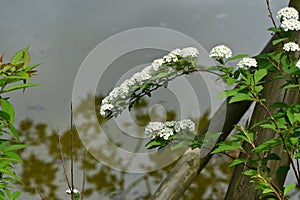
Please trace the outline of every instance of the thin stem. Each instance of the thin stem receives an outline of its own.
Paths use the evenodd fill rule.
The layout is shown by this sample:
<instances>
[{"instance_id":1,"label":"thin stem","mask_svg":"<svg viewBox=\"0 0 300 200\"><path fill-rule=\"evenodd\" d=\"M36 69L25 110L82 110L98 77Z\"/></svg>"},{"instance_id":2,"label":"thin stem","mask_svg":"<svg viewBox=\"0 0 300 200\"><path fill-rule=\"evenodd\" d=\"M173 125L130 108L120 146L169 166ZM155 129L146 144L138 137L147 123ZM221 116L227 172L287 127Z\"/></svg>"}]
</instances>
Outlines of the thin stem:
<instances>
[{"instance_id":1,"label":"thin stem","mask_svg":"<svg viewBox=\"0 0 300 200\"><path fill-rule=\"evenodd\" d=\"M68 178L66 169L65 164L64 158L63 155L62 146L61 142L60 135L58 135L58 142L60 150L60 154L62 162L63 170L66 181L69 189L70 189L70 190L72 194L73 188L71 188L70 182Z\"/></svg>"},{"instance_id":2,"label":"thin stem","mask_svg":"<svg viewBox=\"0 0 300 200\"><path fill-rule=\"evenodd\" d=\"M234 160L238 158L236 157L235 157L225 152L220 152L225 155L231 159ZM246 162L244 163L247 168L250 169L256 170L256 168L254 167L249 166ZM246 152L241 152L244 153Z\"/></svg>"},{"instance_id":3,"label":"thin stem","mask_svg":"<svg viewBox=\"0 0 300 200\"><path fill-rule=\"evenodd\" d=\"M300 184L300 178L295 165L293 161L293 158L291 154L290 153L285 140L282 134L279 131L277 132L279 136L283 143L284 147L286 151L290 161L295 175L298 183L299 186ZM260 104L264 109L270 117L274 124L277 130L279 130L279 129L278 125L276 121L267 107L262 101L259 101Z\"/></svg>"},{"instance_id":4,"label":"thin stem","mask_svg":"<svg viewBox=\"0 0 300 200\"><path fill-rule=\"evenodd\" d=\"M72 188L71 193L72 200L74 200L74 191L73 193L74 187L74 166L73 151L73 143L74 145L73 138L74 140L73 135L73 112L72 103L71 101L70 108L71 111L70 116L70 122L71 128L70 132L71 136L71 184Z\"/></svg>"},{"instance_id":5,"label":"thin stem","mask_svg":"<svg viewBox=\"0 0 300 200\"><path fill-rule=\"evenodd\" d=\"M83 200L84 196L85 187L86 173L86 163L87 153L88 151L86 150L84 154L83 165L83 174L82 183L81 198L79 199Z\"/></svg>"},{"instance_id":6,"label":"thin stem","mask_svg":"<svg viewBox=\"0 0 300 200\"><path fill-rule=\"evenodd\" d=\"M299 159L296 159L297 169L299 175L300 173L300 168L299 163Z\"/></svg>"},{"instance_id":7,"label":"thin stem","mask_svg":"<svg viewBox=\"0 0 300 200\"><path fill-rule=\"evenodd\" d=\"M39 195L41 199L41 200L45 200L45 199L42 194L38 186L36 188Z\"/></svg>"},{"instance_id":8,"label":"thin stem","mask_svg":"<svg viewBox=\"0 0 300 200\"><path fill-rule=\"evenodd\" d=\"M273 17L272 12L270 7L270 3L269 0L266 0L267 8L269 13L269 17L271 18L272 23L275 28L277 28L277 26Z\"/></svg>"}]
</instances>

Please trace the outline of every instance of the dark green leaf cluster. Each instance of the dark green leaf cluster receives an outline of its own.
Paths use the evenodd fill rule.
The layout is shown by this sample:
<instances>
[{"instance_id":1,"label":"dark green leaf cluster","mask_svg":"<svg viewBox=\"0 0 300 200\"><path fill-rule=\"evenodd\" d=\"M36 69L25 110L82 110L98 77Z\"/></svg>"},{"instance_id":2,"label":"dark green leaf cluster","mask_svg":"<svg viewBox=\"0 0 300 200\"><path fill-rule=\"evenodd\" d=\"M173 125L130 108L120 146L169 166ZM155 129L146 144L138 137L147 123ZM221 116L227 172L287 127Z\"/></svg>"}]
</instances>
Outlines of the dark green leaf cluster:
<instances>
[{"instance_id":1,"label":"dark green leaf cluster","mask_svg":"<svg viewBox=\"0 0 300 200\"><path fill-rule=\"evenodd\" d=\"M14 126L15 112L13 107L9 101L9 98L7 97L0 96L0 199L10 199L12 200L17 199L21 192L18 191L14 192L11 191L15 182L22 182L18 176L14 172L16 162L17 163L21 163L23 159L19 156L17 151L26 147L26 145L20 143L19 135ZM23 90L29 87L36 86L39 84L27 83L31 81L31 77L36 74L34 69L40 64L30 65L30 57L28 51L28 47L16 53L11 59L9 63L3 63L3 54L0 58L0 94L4 95L5 93L13 91L22 89Z\"/></svg>"}]
</instances>

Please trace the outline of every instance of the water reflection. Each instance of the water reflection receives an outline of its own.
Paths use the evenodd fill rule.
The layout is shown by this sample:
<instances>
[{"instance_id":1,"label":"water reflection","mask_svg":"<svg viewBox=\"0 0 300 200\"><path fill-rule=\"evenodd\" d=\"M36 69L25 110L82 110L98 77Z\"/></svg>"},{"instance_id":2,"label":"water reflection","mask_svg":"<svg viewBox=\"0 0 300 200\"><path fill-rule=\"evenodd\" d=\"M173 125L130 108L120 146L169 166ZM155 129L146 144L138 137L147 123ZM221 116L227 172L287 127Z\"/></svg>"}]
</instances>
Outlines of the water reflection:
<instances>
[{"instance_id":1,"label":"water reflection","mask_svg":"<svg viewBox=\"0 0 300 200\"><path fill-rule=\"evenodd\" d=\"M19 128L23 142L29 145L29 147L20 152L25 161L20 171L24 185L20 186L23 192L21 199L32 199L38 197L36 187L38 186L45 199L66 199L68 198L64 192L67 187L67 183L64 179L58 143L58 134L61 134L61 141L63 145L63 150L68 169L69 169L70 151L70 129L62 132L55 130L50 130L47 124L26 119L20 123ZM86 186L84 194L85 199L131 199L150 199L155 190L161 182L167 175L169 170L173 167L174 163L157 171L135 174L118 171L104 165L88 153L86 159L84 158L85 150L76 130L73 130L74 136L75 183L76 188L81 191L83 166L86 172ZM227 186L231 169L226 167L228 161L222 157L217 158L219 159L214 159L203 172L192 186L185 194L182 198L187 200L198 199L222 199ZM76 129L80 130L88 129L94 125L89 123L90 114L92 111L86 109L86 104L90 103L93 96L90 96L83 100L81 105L75 109L76 113L80 113L86 119L86 123ZM143 114L142 109L149 104L145 100L135 109L136 116L141 124L149 120L148 114ZM99 148L96 150L100 151L101 155L106 156L117 164L124 162L123 160L117 160L113 152L109 152L109 149ZM176 113L167 110L167 120L172 120L176 118ZM199 121L199 130L207 121L208 113ZM95 105L99 105L101 98L97 96ZM103 123L103 119L98 117L99 123ZM136 144L141 148L145 148L142 144ZM150 156L149 159L153 159L155 165L155 158Z\"/></svg>"}]
</instances>

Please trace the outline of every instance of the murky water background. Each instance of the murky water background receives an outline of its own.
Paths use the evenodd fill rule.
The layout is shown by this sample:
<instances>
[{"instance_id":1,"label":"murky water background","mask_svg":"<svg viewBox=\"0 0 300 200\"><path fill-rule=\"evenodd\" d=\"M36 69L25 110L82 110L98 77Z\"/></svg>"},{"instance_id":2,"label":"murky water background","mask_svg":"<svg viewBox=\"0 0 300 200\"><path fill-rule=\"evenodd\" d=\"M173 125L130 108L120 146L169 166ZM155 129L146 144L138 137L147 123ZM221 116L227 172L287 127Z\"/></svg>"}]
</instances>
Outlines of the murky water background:
<instances>
[{"instance_id":1,"label":"murky water background","mask_svg":"<svg viewBox=\"0 0 300 200\"><path fill-rule=\"evenodd\" d=\"M20 187L23 192L20 199L39 199L36 188L38 187L46 199L67 199L65 192L67 185L64 179L58 145L57 134L62 135L62 139L65 156L68 168L70 155L70 103L72 96L73 82L80 65L89 52L99 43L112 35L129 29L141 27L162 27L171 29L184 33L197 41L208 51L217 44L224 43L230 46L235 53L248 53L253 56L262 49L270 37L267 28L271 26L264 1L241 0L189 0L183 1L175 0L157 1L135 0L89 1L85 2L77 0L61 1L20 1L1 1L0 12L0 52L6 52L6 59L10 58L16 51L29 45L33 63L44 62L39 69L39 73L34 81L45 85L38 88L30 88L24 94L18 93L12 94L12 101L15 106L18 125L23 141L31 146L21 153L24 160L24 167L19 170L25 185ZM86 182L85 199L148 199L171 169L173 164L157 171L139 174L133 174L118 171L104 165L89 154L85 157L85 148L81 143L78 137L75 137L74 151L75 165L75 184L79 190L82 184L83 167L86 172ZM185 194L183 199L222 199L230 177L231 169L227 168L226 158L219 157L212 160L193 185ZM142 125L149 122L149 106L154 103L149 102L143 110L138 110L131 116L134 122ZM82 97L82 106L75 108L76 112L88 120L92 112L84 107L92 101L94 96ZM145 64L162 52L148 52L144 51L145 57L136 54L137 59L145 58ZM168 119L176 119L177 111L172 106L163 108ZM286 5L288 1L274 0L271 3L274 13L281 7ZM111 88L111 83L99 86L99 95L105 95ZM134 55L129 55L132 59L123 60L127 66L135 64ZM91 128L87 122L83 127L75 127L81 130ZM164 99L162 92L154 98L158 99ZM201 115L207 110L203 109Z\"/></svg>"}]
</instances>

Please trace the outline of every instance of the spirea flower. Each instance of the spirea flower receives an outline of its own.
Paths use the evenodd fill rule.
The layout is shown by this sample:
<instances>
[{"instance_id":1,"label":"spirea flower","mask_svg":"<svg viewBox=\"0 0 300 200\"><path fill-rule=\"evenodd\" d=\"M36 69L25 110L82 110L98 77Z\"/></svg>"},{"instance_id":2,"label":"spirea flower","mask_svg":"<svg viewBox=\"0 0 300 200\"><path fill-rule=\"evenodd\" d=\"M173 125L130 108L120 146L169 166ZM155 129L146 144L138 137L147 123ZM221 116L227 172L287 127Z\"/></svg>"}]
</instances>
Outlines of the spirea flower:
<instances>
[{"instance_id":1,"label":"spirea flower","mask_svg":"<svg viewBox=\"0 0 300 200\"><path fill-rule=\"evenodd\" d=\"M300 30L300 22L296 19L292 19L294 18L290 19L283 20L280 26L284 31L296 31Z\"/></svg>"},{"instance_id":2,"label":"spirea flower","mask_svg":"<svg viewBox=\"0 0 300 200\"><path fill-rule=\"evenodd\" d=\"M238 61L240 62L236 65L241 68L250 67L257 67L257 63L256 59L252 58L244 57L246 58L244 58L240 61Z\"/></svg>"},{"instance_id":3,"label":"spirea flower","mask_svg":"<svg viewBox=\"0 0 300 200\"><path fill-rule=\"evenodd\" d=\"M145 134L151 138L152 139L156 138L160 138L166 140L168 140L170 136L181 132L184 131L194 132L195 128L195 123L188 119L184 119L186 120L178 121L169 121L164 123L160 122L150 122L146 128L145 129Z\"/></svg>"},{"instance_id":4,"label":"spirea flower","mask_svg":"<svg viewBox=\"0 0 300 200\"><path fill-rule=\"evenodd\" d=\"M296 62L296 66L300 71L300 60L298 60L297 64Z\"/></svg>"},{"instance_id":5,"label":"spirea flower","mask_svg":"<svg viewBox=\"0 0 300 200\"><path fill-rule=\"evenodd\" d=\"M298 12L295 8L291 7L287 7L280 9L277 13L276 18L277 16L277 19L283 20L294 19L298 20L299 16Z\"/></svg>"},{"instance_id":6,"label":"spirea flower","mask_svg":"<svg viewBox=\"0 0 300 200\"><path fill-rule=\"evenodd\" d=\"M293 42L289 42L285 44L284 43L283 50L288 52L289 51L294 51L292 52L296 51L299 51L300 50L299 45Z\"/></svg>"},{"instance_id":7,"label":"spirea flower","mask_svg":"<svg viewBox=\"0 0 300 200\"><path fill-rule=\"evenodd\" d=\"M228 58L232 56L232 52L230 48L224 45L219 45L221 46L217 46L212 49L210 53L210 57L217 59L219 59Z\"/></svg>"},{"instance_id":8,"label":"spirea flower","mask_svg":"<svg viewBox=\"0 0 300 200\"><path fill-rule=\"evenodd\" d=\"M179 55L180 56L184 58L191 57L197 57L199 54L199 52L196 48L192 47L188 47L183 49L182 49Z\"/></svg>"},{"instance_id":9,"label":"spirea flower","mask_svg":"<svg viewBox=\"0 0 300 200\"><path fill-rule=\"evenodd\" d=\"M160 78L155 79L154 77L160 73L163 72L169 73L171 75L176 73L176 69L171 66L176 63L180 59L185 59L196 58L199 53L197 49L192 47L187 47L189 48L176 49L172 51L167 55L162 58L154 60L150 65L146 67L141 71L136 73L130 78L125 80L120 86L116 87L110 92L108 96L103 99L101 104L100 111L100 115L105 116L107 112L115 114L120 112L125 109L126 105L129 103L128 101L133 94L137 92L138 87L139 87L146 83L152 84L156 84L160 81Z\"/></svg>"}]
</instances>

